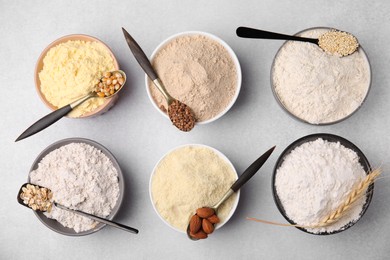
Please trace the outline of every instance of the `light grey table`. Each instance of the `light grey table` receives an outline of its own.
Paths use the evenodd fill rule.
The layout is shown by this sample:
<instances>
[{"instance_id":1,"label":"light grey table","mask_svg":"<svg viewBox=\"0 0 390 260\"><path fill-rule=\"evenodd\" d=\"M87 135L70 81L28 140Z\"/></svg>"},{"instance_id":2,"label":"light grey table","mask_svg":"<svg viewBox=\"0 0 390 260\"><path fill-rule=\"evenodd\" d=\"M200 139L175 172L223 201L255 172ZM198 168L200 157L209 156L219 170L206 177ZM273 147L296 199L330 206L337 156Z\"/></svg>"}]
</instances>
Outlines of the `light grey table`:
<instances>
[{"instance_id":1,"label":"light grey table","mask_svg":"<svg viewBox=\"0 0 390 260\"><path fill-rule=\"evenodd\" d=\"M308 1L269 0L259 1L78 1L11 1L1 0L0 5L1 38L0 42L1 122L0 154L1 170L0 259L247 259L388 259L390 252L389 162L390 148L390 101L390 62L389 1ZM333 133L349 139L361 148L373 166L383 166L384 176L377 182L372 203L364 217L348 231L335 235L323 237L306 234L296 229L270 226L245 220L249 216L284 222L272 199L271 176L276 159L288 144L305 135L320 132ZM316 26L330 26L351 32L356 35L370 58L373 76L372 89L363 107L348 120L331 126L310 126L292 119L279 107L271 92L269 75L272 60L282 41L240 39L234 35L237 26L248 26L292 34L306 28ZM116 156L123 169L126 180L127 192L123 206L115 220L140 228L140 235L133 235L108 227L90 236L73 238L60 235L44 227L31 212L16 203L16 194L19 187L26 179L30 166L37 155L52 142L69 137L86 137L103 144ZM145 91L144 74L129 51L122 34L122 25L133 35L149 55L162 40L176 33L191 30L205 31L217 35L228 43L236 53L241 63L243 74L243 82L240 96L230 112L214 123L198 127L190 133L182 133L173 128L152 106ZM243 188L238 209L229 223L207 240L194 243L165 225L154 212L149 198L148 187L150 174L155 164L164 153L175 146L189 143L200 143L212 146L224 152L240 173L259 155L272 145L278 145L274 154L255 177ZM62 35L84 33L99 38L108 44L116 55L122 68L128 75L128 84L115 107L101 117L83 120L63 119L43 132L15 144L14 139L34 121L49 112L35 92L33 75L35 63L41 51L51 42Z\"/></svg>"}]
</instances>

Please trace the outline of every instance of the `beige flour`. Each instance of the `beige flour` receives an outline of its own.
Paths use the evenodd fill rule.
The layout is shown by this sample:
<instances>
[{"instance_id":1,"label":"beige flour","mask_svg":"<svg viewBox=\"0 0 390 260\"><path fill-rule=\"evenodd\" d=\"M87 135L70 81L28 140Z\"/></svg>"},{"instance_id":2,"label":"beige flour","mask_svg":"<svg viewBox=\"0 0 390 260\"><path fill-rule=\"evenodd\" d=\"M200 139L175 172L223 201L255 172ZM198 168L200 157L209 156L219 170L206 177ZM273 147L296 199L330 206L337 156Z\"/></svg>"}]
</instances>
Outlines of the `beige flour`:
<instances>
[{"instance_id":1,"label":"beige flour","mask_svg":"<svg viewBox=\"0 0 390 260\"><path fill-rule=\"evenodd\" d=\"M290 113L307 122L313 124L325 124L335 122L344 118L350 115L359 108L367 95L370 83L370 67L364 52L361 48L351 55L342 58L325 52L315 44L289 41L282 46L275 59L272 71L272 79L276 94L280 101ZM315 38L328 31L327 29L315 29L301 33L300 36Z\"/></svg>"},{"instance_id":2,"label":"beige flour","mask_svg":"<svg viewBox=\"0 0 390 260\"><path fill-rule=\"evenodd\" d=\"M237 90L237 73L235 65L227 50L220 44L211 38L201 35L185 35L174 39L167 44L157 53L152 61L153 66L170 94L177 99L191 107L193 111L197 121L206 121L216 116L226 109L232 100ZM149 80L149 87L153 98L161 109L166 113L167 105L163 96L153 85Z\"/></svg>"},{"instance_id":3,"label":"beige flour","mask_svg":"<svg viewBox=\"0 0 390 260\"><path fill-rule=\"evenodd\" d=\"M156 168L151 182L152 198L155 207L161 216L171 225L180 230L185 231L187 227L189 219L195 212L195 210L203 206L211 206L217 203L237 178L236 174L230 165L210 148L197 146L186 146L175 150L163 158ZM218 215L222 222L226 219L230 212L236 199L236 193L218 209Z\"/></svg>"},{"instance_id":4,"label":"beige flour","mask_svg":"<svg viewBox=\"0 0 390 260\"><path fill-rule=\"evenodd\" d=\"M98 82L103 73L107 71L111 71L115 70L114 61L110 53L104 45L98 42L78 41L70 41L56 45L49 50L43 60L44 65L42 70L39 74L39 78L41 83L41 90L48 102L59 108L64 106L74 101L90 92ZM103 104L105 100L101 98L91 98L68 113L70 117L78 117L94 110Z\"/></svg>"}]
</instances>

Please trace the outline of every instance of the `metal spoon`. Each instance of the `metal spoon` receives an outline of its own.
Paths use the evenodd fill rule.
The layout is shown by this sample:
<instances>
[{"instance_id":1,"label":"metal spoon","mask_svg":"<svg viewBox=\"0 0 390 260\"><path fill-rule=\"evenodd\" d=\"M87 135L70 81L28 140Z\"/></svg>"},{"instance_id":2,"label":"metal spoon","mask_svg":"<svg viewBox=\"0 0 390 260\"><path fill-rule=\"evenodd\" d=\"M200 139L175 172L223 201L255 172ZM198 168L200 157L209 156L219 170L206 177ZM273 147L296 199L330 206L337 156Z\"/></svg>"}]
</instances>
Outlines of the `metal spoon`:
<instances>
[{"instance_id":1,"label":"metal spoon","mask_svg":"<svg viewBox=\"0 0 390 260\"><path fill-rule=\"evenodd\" d=\"M52 112L39 120L32 125L21 134L15 141L16 142L35 134L46 128L56 122L75 108L87 100L94 97L105 98L110 98L118 93L123 87L126 81L126 74L121 69L116 71L112 71L111 74L120 73L124 79L123 83L118 90L116 90L113 94L103 97L98 96L97 92L94 90L77 100L71 103ZM100 81L105 77L103 76Z\"/></svg>"},{"instance_id":2,"label":"metal spoon","mask_svg":"<svg viewBox=\"0 0 390 260\"><path fill-rule=\"evenodd\" d=\"M137 61L156 87L162 94L166 100L168 105L168 115L171 121L179 130L186 131L190 131L194 127L195 123L195 119L193 114L190 108L185 104L177 100L170 95L163 84L161 80L158 76L149 60L146 55L138 44L126 30L122 27L123 32L127 43L130 49ZM182 118L186 122L188 122L188 125L182 125L182 122L177 118ZM174 113L170 113L171 109Z\"/></svg>"},{"instance_id":3,"label":"metal spoon","mask_svg":"<svg viewBox=\"0 0 390 260\"><path fill-rule=\"evenodd\" d=\"M266 151L263 155L262 155L247 168L244 172L236 181L218 202L214 205L210 207L209 208L213 209L216 215L218 209L233 193L237 191L258 171L267 160L275 148L275 146ZM188 237L192 240L197 241L198 239L191 236L190 233L190 225L188 224L186 232Z\"/></svg>"},{"instance_id":4,"label":"metal spoon","mask_svg":"<svg viewBox=\"0 0 390 260\"><path fill-rule=\"evenodd\" d=\"M321 45L319 39L295 36L288 35L272 32L256 29L245 27L237 27L236 32L237 36L244 38L251 38L270 39L289 40L296 41L307 42L315 44L325 51L328 51L325 47ZM345 57L345 55L349 55L353 53L357 50L358 46L358 43L356 39L356 47L355 49L350 51L348 54L344 54Z\"/></svg>"},{"instance_id":5,"label":"metal spoon","mask_svg":"<svg viewBox=\"0 0 390 260\"><path fill-rule=\"evenodd\" d=\"M94 220L122 230L130 232L136 234L138 234L139 231L137 229L109 220L90 214L82 211L70 209L54 201L52 203L57 207L64 210L69 211L74 213ZM28 205L24 203L22 198L19 196L21 195L23 191L23 187L25 187L29 184L32 185L37 186L40 188L44 188L48 190L50 190L46 188L38 185L27 183L26 183L22 185L20 189L17 197L17 201L22 205L27 207L31 209Z\"/></svg>"}]
</instances>

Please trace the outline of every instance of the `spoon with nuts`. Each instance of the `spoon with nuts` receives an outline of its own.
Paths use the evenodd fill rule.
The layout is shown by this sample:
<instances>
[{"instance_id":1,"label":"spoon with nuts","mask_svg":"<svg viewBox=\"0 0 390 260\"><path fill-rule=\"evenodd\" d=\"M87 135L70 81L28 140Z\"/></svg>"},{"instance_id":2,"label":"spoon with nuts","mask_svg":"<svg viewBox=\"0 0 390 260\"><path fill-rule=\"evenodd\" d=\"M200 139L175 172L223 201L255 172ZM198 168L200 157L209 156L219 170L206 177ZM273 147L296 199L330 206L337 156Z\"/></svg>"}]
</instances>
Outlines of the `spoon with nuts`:
<instances>
[{"instance_id":1,"label":"spoon with nuts","mask_svg":"<svg viewBox=\"0 0 390 260\"><path fill-rule=\"evenodd\" d=\"M171 121L179 130L187 132L191 130L195 125L195 118L190 108L185 104L177 100L170 95L164 86L161 80L158 76L149 60L141 48L138 44L126 30L122 28L126 41L130 49L137 61L153 83L158 89L162 94L166 100L168 105L168 115Z\"/></svg>"},{"instance_id":2,"label":"spoon with nuts","mask_svg":"<svg viewBox=\"0 0 390 260\"><path fill-rule=\"evenodd\" d=\"M36 211L47 212L51 212L53 205L58 208L71 212L111 226L126 231L136 234L139 232L137 229L112 221L81 211L68 208L58 203L53 200L53 194L51 190L45 187L28 183L24 183L21 187L18 194L17 199L20 204Z\"/></svg>"},{"instance_id":3,"label":"spoon with nuts","mask_svg":"<svg viewBox=\"0 0 390 260\"><path fill-rule=\"evenodd\" d=\"M116 70L118 71L107 72L100 78L99 83L96 84L91 92L75 101L63 107L56 110L42 118L36 122L23 132L15 141L16 142L35 134L46 128L56 122L60 119L66 115L75 108L87 100L94 97L105 98L110 98L118 93L123 87L126 81L126 74L121 70Z\"/></svg>"},{"instance_id":4,"label":"spoon with nuts","mask_svg":"<svg viewBox=\"0 0 390 260\"><path fill-rule=\"evenodd\" d=\"M213 226L221 221L217 215L218 208L235 192L236 192L259 170L269 157L275 148L275 145L262 155L245 170L244 172L217 203L211 207L201 207L196 210L196 214L192 215L189 221L186 232L189 239L194 240L194 241L207 238L209 234L213 233L215 226Z\"/></svg>"},{"instance_id":5,"label":"spoon with nuts","mask_svg":"<svg viewBox=\"0 0 390 260\"><path fill-rule=\"evenodd\" d=\"M354 53L358 49L359 45L357 38L351 34L346 32L335 30L331 30L322 34L318 39L295 36L281 34L267 31L250 28L246 27L239 27L236 31L237 36L244 38L276 39L297 41L308 42L318 45L321 49L328 53L340 56L346 56Z\"/></svg>"}]
</instances>

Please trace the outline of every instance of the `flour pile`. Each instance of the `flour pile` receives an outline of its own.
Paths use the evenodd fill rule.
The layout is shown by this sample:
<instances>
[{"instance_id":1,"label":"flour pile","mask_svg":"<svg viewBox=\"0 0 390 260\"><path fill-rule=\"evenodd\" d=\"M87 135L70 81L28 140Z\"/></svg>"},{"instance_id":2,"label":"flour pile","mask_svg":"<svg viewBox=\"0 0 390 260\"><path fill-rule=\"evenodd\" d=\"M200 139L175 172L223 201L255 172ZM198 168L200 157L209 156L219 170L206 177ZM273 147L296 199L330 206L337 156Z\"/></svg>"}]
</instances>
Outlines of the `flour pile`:
<instances>
[{"instance_id":1,"label":"flour pile","mask_svg":"<svg viewBox=\"0 0 390 260\"><path fill-rule=\"evenodd\" d=\"M30 177L31 183L49 188L53 193L53 199L60 204L70 208L79 210L102 217L106 217L110 214L118 199L120 192L119 193L118 173L110 159L98 149L90 145L83 143L70 143L50 152L38 163L38 168L30 173ZM48 217L56 220L64 226L69 228L73 228L77 233L92 229L97 225L97 222L85 217L54 207L52 211L43 213Z\"/></svg>"}]
</instances>

